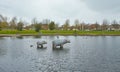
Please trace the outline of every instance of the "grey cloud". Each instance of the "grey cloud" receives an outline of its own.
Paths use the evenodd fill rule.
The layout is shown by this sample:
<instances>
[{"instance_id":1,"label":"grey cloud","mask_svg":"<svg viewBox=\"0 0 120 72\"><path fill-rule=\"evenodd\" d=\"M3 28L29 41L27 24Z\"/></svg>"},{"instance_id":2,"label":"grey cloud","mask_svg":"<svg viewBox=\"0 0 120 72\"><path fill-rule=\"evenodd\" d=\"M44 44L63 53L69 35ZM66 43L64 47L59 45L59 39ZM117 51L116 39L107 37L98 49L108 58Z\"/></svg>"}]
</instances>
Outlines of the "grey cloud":
<instances>
[{"instance_id":1,"label":"grey cloud","mask_svg":"<svg viewBox=\"0 0 120 72\"><path fill-rule=\"evenodd\" d=\"M103 12L108 13L119 13L120 11L120 0L84 0L84 1L89 8L93 10L98 12L102 12L103 14Z\"/></svg>"},{"instance_id":2,"label":"grey cloud","mask_svg":"<svg viewBox=\"0 0 120 72\"><path fill-rule=\"evenodd\" d=\"M120 1L118 0L112 0L114 1L110 0L1 0L0 5L0 15L1 13L5 15L16 16L22 18L20 17L31 19L35 17L40 19L40 20L45 19L47 19L45 18L54 20L58 22L62 22L63 23L65 19L70 19L72 21L76 20L74 19L78 19L88 22L92 22L96 20L100 20L104 18L108 18L112 19L113 17L120 16L119 14L120 10L120 4L119 6ZM115 14L118 13L117 15ZM108 14L109 13L111 14Z\"/></svg>"}]
</instances>

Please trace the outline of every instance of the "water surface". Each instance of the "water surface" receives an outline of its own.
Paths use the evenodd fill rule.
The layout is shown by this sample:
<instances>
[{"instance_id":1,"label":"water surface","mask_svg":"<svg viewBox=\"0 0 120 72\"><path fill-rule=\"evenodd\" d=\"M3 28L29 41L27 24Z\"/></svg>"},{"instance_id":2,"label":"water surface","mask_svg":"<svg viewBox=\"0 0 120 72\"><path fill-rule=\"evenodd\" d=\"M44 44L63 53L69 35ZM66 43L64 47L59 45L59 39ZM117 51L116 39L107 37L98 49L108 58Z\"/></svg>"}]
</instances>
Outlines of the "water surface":
<instances>
[{"instance_id":1,"label":"water surface","mask_svg":"<svg viewBox=\"0 0 120 72\"><path fill-rule=\"evenodd\" d=\"M29 36L26 36L22 37L1 37L0 40L0 72L120 72L120 37L118 36L60 36L60 38L70 39L71 43L65 44L63 49L57 49L53 50L52 47L52 41L58 37L54 36L45 36L39 37ZM48 48L45 49L38 49L36 45L36 42L40 40L44 40L47 41L47 45L43 46ZM33 45L33 47L30 46Z\"/></svg>"}]
</instances>

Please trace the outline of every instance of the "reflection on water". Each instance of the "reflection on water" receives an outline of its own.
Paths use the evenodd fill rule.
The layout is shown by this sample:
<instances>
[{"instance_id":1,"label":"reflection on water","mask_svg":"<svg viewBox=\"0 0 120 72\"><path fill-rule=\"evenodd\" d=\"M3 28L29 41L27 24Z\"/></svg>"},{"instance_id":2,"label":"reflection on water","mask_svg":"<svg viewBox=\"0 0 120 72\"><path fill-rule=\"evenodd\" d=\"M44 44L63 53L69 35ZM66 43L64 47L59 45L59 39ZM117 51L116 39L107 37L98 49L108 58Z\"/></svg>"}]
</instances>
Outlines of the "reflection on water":
<instances>
[{"instance_id":1,"label":"reflection on water","mask_svg":"<svg viewBox=\"0 0 120 72\"><path fill-rule=\"evenodd\" d=\"M40 35L37 35L33 36L33 38L41 38L41 36Z\"/></svg>"},{"instance_id":2,"label":"reflection on water","mask_svg":"<svg viewBox=\"0 0 120 72\"><path fill-rule=\"evenodd\" d=\"M72 42L64 45L63 49L60 48L52 49L52 41L58 37L54 36L24 36L22 37L1 37L0 40L0 72L58 72L82 72L120 72L120 46L119 41L120 43L120 37L118 36L59 36L59 38L65 38L70 40ZM46 48L37 48L37 46L36 42L43 39L48 42L47 43L44 47Z\"/></svg>"},{"instance_id":3,"label":"reflection on water","mask_svg":"<svg viewBox=\"0 0 120 72\"><path fill-rule=\"evenodd\" d=\"M64 53L62 54L67 53L69 52L69 49L65 48L54 48L56 49L52 49L52 52L57 54L58 53Z\"/></svg>"},{"instance_id":4,"label":"reflection on water","mask_svg":"<svg viewBox=\"0 0 120 72\"><path fill-rule=\"evenodd\" d=\"M37 47L38 50L42 50L47 48L48 47L44 47L40 48L42 47Z\"/></svg>"},{"instance_id":5,"label":"reflection on water","mask_svg":"<svg viewBox=\"0 0 120 72\"><path fill-rule=\"evenodd\" d=\"M23 36L18 36L15 38L22 39L23 39Z\"/></svg>"}]
</instances>

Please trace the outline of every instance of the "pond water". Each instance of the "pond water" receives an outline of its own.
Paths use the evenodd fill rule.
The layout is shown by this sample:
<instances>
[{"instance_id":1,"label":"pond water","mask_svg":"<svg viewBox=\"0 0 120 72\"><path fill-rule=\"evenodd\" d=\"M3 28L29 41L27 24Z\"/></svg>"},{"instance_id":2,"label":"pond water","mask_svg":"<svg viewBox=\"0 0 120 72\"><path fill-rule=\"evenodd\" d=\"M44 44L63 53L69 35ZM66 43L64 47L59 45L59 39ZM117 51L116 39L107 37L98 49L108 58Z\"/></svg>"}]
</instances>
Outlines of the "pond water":
<instances>
[{"instance_id":1,"label":"pond water","mask_svg":"<svg viewBox=\"0 0 120 72\"><path fill-rule=\"evenodd\" d=\"M53 50L52 47L52 41L58 37L54 36L43 36L39 37L29 36L24 36L22 37L1 37L0 40L0 72L120 72L120 37L118 36L61 36L58 38L63 38L68 39L72 42L71 43L65 44L63 48L64 49L57 49ZM47 41L47 44L43 46L48 48L45 49L38 49L36 43L37 41L41 41L39 40L43 40ZM31 46L32 45L34 46Z\"/></svg>"}]
</instances>

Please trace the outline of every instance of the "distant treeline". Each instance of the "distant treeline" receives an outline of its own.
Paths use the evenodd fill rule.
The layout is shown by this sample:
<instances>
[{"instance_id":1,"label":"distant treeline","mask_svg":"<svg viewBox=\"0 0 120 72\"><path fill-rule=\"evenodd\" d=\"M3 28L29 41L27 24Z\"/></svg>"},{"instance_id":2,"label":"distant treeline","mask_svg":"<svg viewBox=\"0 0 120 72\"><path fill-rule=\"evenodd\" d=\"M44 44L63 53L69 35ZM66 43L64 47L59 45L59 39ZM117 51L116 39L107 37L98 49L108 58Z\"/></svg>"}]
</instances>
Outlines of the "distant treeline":
<instances>
[{"instance_id":1,"label":"distant treeline","mask_svg":"<svg viewBox=\"0 0 120 72\"><path fill-rule=\"evenodd\" d=\"M65 23L60 26L58 26L60 25L54 22L55 21L51 21L47 19L46 19L41 22L40 22L35 18L33 18L30 24L25 21L26 20L22 21L24 20L19 20L15 17L14 17L10 19L9 18L2 15L0 15L0 30L16 30L20 31L25 30L36 30L34 31L39 32L41 30L74 30L89 31L94 30L99 31L103 31L107 30L112 31L117 31L115 30L119 31L120 29L120 23L115 20L114 20L110 23L108 20L104 19L102 23L103 24L98 24L100 23L96 22L92 24L88 23L90 24L87 24L83 22L79 22L79 20L75 20L74 23L75 24L70 24L70 20L68 18L65 22Z\"/></svg>"}]
</instances>

